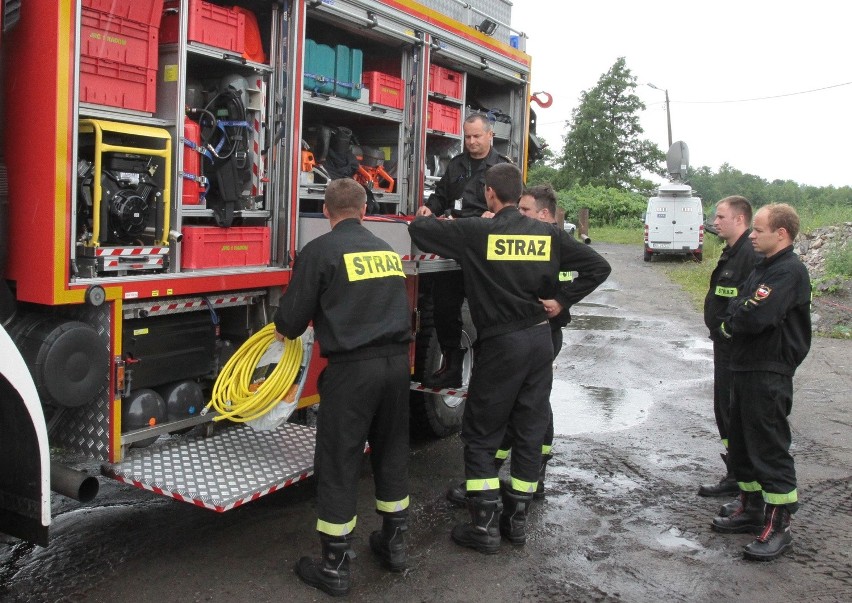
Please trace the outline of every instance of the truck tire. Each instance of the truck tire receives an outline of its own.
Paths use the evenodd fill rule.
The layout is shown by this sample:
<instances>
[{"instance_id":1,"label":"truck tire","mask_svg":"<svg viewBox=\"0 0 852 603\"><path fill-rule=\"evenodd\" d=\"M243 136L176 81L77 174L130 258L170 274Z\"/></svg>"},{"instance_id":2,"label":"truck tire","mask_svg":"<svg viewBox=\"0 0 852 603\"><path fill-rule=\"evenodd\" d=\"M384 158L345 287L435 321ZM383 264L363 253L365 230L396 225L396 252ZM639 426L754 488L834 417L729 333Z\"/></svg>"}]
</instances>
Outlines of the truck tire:
<instances>
[{"instance_id":1,"label":"truck tire","mask_svg":"<svg viewBox=\"0 0 852 603\"><path fill-rule=\"evenodd\" d=\"M412 391L410 397L410 418L412 435L441 438L460 432L465 402L465 397L435 394ZM441 363L442 353L434 328L431 298L431 288L426 287L427 291L421 293L419 302L420 316L420 329L417 335L416 344L415 367L413 378L418 382L422 381L423 375L428 375L437 370ZM469 350L464 358L463 385L465 388L469 382L473 360L473 351L472 347L476 337L466 300L462 308L463 329L461 345Z\"/></svg>"}]
</instances>

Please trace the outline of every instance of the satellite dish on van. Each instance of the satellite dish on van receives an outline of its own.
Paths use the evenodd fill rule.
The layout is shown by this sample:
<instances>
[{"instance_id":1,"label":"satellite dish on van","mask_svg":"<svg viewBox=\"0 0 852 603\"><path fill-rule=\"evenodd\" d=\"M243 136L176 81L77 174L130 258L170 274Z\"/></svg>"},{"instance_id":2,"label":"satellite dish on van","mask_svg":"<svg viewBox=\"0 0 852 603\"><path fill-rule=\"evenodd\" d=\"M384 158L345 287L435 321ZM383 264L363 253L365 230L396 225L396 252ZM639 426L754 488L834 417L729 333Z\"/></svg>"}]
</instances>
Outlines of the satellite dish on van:
<instances>
[{"instance_id":1,"label":"satellite dish on van","mask_svg":"<svg viewBox=\"0 0 852 603\"><path fill-rule=\"evenodd\" d=\"M674 181L681 182L685 180L689 164L689 152L686 143L680 141L673 143L667 153L667 167L670 178Z\"/></svg>"}]
</instances>

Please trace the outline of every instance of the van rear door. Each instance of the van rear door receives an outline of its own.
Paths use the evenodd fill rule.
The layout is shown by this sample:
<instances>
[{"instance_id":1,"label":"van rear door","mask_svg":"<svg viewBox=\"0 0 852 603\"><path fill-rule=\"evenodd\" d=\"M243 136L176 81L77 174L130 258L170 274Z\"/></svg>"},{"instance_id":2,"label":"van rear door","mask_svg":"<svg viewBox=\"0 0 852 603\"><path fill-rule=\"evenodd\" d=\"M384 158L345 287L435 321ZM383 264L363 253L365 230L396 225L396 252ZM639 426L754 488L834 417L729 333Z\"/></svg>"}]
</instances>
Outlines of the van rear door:
<instances>
[{"instance_id":1,"label":"van rear door","mask_svg":"<svg viewBox=\"0 0 852 603\"><path fill-rule=\"evenodd\" d=\"M648 236L649 248L653 250L667 250L672 248L675 232L674 200L672 198L652 197L649 200L646 222L648 226Z\"/></svg>"}]
</instances>

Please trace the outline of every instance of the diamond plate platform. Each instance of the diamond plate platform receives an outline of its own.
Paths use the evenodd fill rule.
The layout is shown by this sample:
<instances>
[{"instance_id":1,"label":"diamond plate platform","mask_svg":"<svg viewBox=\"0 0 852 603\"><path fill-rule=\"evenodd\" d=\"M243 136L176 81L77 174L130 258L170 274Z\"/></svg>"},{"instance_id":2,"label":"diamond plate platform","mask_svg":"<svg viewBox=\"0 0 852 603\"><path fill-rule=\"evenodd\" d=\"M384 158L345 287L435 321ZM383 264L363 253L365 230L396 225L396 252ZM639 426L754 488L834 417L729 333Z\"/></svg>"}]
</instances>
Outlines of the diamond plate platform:
<instances>
[{"instance_id":1,"label":"diamond plate platform","mask_svg":"<svg viewBox=\"0 0 852 603\"><path fill-rule=\"evenodd\" d=\"M224 512L300 481L313 474L315 439L316 429L287 422L275 430L259 432L246 425L232 425L216 430L212 436L191 435L141 449L131 449L122 463L102 465L102 474L127 484L219 512Z\"/></svg>"}]
</instances>

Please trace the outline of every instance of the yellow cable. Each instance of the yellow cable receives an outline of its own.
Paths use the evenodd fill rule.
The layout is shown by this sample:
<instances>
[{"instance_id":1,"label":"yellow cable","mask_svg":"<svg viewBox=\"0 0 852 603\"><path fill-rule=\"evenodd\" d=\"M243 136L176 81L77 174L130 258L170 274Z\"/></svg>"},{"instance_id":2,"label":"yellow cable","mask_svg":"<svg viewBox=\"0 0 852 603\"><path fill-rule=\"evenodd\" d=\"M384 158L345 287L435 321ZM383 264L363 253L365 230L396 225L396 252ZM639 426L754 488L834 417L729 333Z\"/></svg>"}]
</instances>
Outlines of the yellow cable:
<instances>
[{"instance_id":1,"label":"yellow cable","mask_svg":"<svg viewBox=\"0 0 852 603\"><path fill-rule=\"evenodd\" d=\"M261 358L275 341L275 331L274 324L270 323L249 338L234 354L224 366L214 385L211 399L206 408L212 408L220 414L213 421L228 419L235 422L244 422L263 416L281 401L294 383L301 364L303 351L301 338L285 340L283 355L270 375L252 392L251 388L253 375Z\"/></svg>"}]
</instances>

